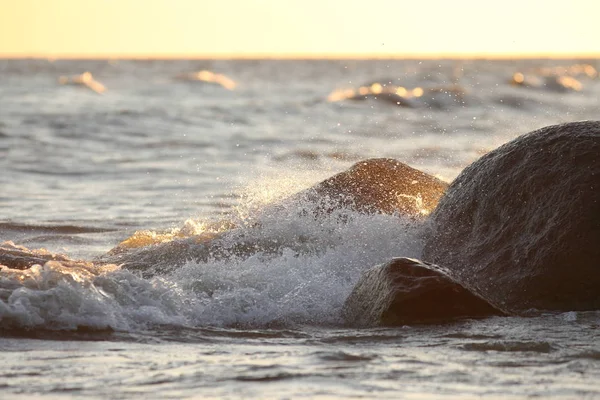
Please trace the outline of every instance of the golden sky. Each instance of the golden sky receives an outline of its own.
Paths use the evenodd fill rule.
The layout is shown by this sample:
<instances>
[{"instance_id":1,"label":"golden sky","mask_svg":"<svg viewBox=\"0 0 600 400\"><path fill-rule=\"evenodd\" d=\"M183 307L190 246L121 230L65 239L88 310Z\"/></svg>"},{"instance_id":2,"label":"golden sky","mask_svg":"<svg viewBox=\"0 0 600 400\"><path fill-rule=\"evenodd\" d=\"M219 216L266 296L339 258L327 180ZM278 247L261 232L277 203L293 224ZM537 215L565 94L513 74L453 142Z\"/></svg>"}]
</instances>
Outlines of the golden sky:
<instances>
[{"instance_id":1,"label":"golden sky","mask_svg":"<svg viewBox=\"0 0 600 400\"><path fill-rule=\"evenodd\" d=\"M280 57L301 56L472 56L600 55L600 1L594 0L281 0L0 0L0 56L25 57L30 56L53 57L221 57L234 56L241 57L264 56Z\"/></svg>"}]
</instances>

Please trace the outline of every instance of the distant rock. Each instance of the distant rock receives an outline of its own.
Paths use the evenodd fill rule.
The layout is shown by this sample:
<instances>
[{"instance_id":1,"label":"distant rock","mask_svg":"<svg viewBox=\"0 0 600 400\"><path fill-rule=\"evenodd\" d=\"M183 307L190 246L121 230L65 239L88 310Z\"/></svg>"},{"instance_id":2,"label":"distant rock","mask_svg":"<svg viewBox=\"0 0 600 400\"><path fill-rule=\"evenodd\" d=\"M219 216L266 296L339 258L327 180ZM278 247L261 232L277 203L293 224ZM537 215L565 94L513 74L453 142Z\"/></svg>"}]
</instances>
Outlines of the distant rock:
<instances>
[{"instance_id":1,"label":"distant rock","mask_svg":"<svg viewBox=\"0 0 600 400\"><path fill-rule=\"evenodd\" d=\"M182 81L193 82L201 82L214 84L219 85L229 90L234 90L237 84L230 78L224 75L205 70L200 71L181 74L176 76L175 79Z\"/></svg>"},{"instance_id":2,"label":"distant rock","mask_svg":"<svg viewBox=\"0 0 600 400\"><path fill-rule=\"evenodd\" d=\"M408 258L396 258L387 263L373 267L365 271L344 304L342 314L346 323L352 326L366 327L383 326L396 326L410 324L444 322L460 318L484 317L505 314L486 301L454 280L447 269Z\"/></svg>"},{"instance_id":3,"label":"distant rock","mask_svg":"<svg viewBox=\"0 0 600 400\"><path fill-rule=\"evenodd\" d=\"M458 281L474 289L493 304L508 311L519 313L533 308L540 310L589 310L600 309L600 121L586 121L546 127L520 137L485 155L465 169L451 185L430 218L430 231L424 247L423 259L447 267Z\"/></svg>"},{"instance_id":4,"label":"distant rock","mask_svg":"<svg viewBox=\"0 0 600 400\"><path fill-rule=\"evenodd\" d=\"M584 88L581 82L571 76L565 75L551 75L545 76L529 75L525 75L522 73L518 72L513 74L512 78L508 81L512 85L526 88L543 89L551 91L560 92L580 91Z\"/></svg>"},{"instance_id":5,"label":"distant rock","mask_svg":"<svg viewBox=\"0 0 600 400\"><path fill-rule=\"evenodd\" d=\"M589 64L582 63L578 64L564 66L546 67L539 68L534 71L536 74L544 76L565 76L578 77L589 78L593 79L598 77L598 72L595 67Z\"/></svg>"},{"instance_id":6,"label":"distant rock","mask_svg":"<svg viewBox=\"0 0 600 400\"><path fill-rule=\"evenodd\" d=\"M574 78L569 76L553 76L551 77L547 77L544 83L544 86L546 89L558 92L581 91L583 87L582 83Z\"/></svg>"},{"instance_id":7,"label":"distant rock","mask_svg":"<svg viewBox=\"0 0 600 400\"><path fill-rule=\"evenodd\" d=\"M326 99L330 102L336 102L348 100L356 101L373 100L408 108L424 108L447 109L453 106L465 104L466 90L458 84L436 86L407 88L403 86L394 85L392 80L385 80L380 82L371 82L357 88L338 89L330 93Z\"/></svg>"},{"instance_id":8,"label":"distant rock","mask_svg":"<svg viewBox=\"0 0 600 400\"><path fill-rule=\"evenodd\" d=\"M84 72L82 74L70 77L68 76L61 76L59 79L59 83L62 85L71 85L87 87L89 89L99 94L106 92L106 87L102 84L96 80L90 72Z\"/></svg>"}]
</instances>

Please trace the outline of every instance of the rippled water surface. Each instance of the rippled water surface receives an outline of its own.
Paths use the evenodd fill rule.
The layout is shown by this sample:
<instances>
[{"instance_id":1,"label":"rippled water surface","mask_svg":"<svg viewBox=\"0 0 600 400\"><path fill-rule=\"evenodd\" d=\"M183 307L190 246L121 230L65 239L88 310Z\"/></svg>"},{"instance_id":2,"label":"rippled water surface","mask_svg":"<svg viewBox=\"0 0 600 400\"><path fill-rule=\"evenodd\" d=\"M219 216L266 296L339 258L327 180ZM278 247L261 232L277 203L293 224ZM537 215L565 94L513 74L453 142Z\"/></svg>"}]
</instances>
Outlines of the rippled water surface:
<instances>
[{"instance_id":1,"label":"rippled water surface","mask_svg":"<svg viewBox=\"0 0 600 400\"><path fill-rule=\"evenodd\" d=\"M480 155L521 134L549 124L597 118L600 107L600 80L592 74L570 72L581 84L579 90L562 90L549 84L531 88L508 84L515 72L542 78L549 68L570 67L583 61L492 61L94 61L0 60L0 240L91 260L132 236L160 241L208 231L217 220L246 224L259 214L264 225L250 232L252 240L277 244L277 252L224 260L190 261L181 267L149 276L120 268L88 271L46 266L29 271L28 276L0 275L0 348L1 352L0 397L194 398L528 398L600 398L600 312L583 312L469 320L446 325L357 330L342 326L340 308L363 270L396 256L420 257L419 225L393 216L354 215L342 224L335 216L317 221L297 215L264 212L265 206L369 157L391 157L449 181ZM379 99L328 101L339 90L370 86L376 81L426 93L405 107ZM236 82L234 90L203 82L180 80L175 77L204 69L222 74ZM59 85L59 76L73 76L88 71L108 89L101 95L81 86ZM596 60L586 60L591 68L600 66ZM448 88L461 88L460 97Z\"/></svg>"},{"instance_id":2,"label":"rippled water surface","mask_svg":"<svg viewBox=\"0 0 600 400\"><path fill-rule=\"evenodd\" d=\"M407 327L396 329L344 330L303 327L295 330L266 330L178 329L170 327L127 334L86 334L56 335L50 340L26 339L2 339L3 358L7 364L0 376L4 393L92 396L116 398L147 397L181 398L186 397L221 397L295 398L299 397L368 398L524 398L528 397L595 398L598 394L600 352L597 345L600 338L597 313L566 313L535 318L494 318L483 321L470 321L443 326Z\"/></svg>"}]
</instances>

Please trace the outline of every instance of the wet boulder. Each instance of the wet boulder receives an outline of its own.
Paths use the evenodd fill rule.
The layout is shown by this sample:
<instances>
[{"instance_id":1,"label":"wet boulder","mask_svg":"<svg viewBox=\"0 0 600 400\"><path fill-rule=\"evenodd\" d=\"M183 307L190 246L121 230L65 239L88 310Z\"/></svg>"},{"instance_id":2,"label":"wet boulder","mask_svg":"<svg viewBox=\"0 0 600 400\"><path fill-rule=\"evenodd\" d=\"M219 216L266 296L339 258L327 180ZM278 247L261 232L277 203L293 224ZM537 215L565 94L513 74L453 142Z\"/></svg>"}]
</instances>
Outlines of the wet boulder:
<instances>
[{"instance_id":1,"label":"wet boulder","mask_svg":"<svg viewBox=\"0 0 600 400\"><path fill-rule=\"evenodd\" d=\"M448 269L409 258L394 258L389 262L366 270L343 305L342 316L348 325L361 327L392 326L420 323L433 323L446 322L461 318L485 317L495 315L503 315L503 312L491 305L485 300L453 279Z\"/></svg>"},{"instance_id":2,"label":"wet boulder","mask_svg":"<svg viewBox=\"0 0 600 400\"><path fill-rule=\"evenodd\" d=\"M292 242L268 235L269 225L276 221L287 220L290 212L309 218L327 217L335 211L334 218L350 216L348 212L396 214L411 217L419 217L428 214L435 206L447 187L445 182L393 159L369 159L357 163L350 168L303 191L262 209L250 224L239 226L223 223L216 233L189 234L165 235L146 235L142 232L137 233L103 256L94 261L101 263L119 264L127 269L139 271L147 277L172 271L189 261L204 262L211 259L247 258L258 253L277 254L285 248L300 253L314 250L315 246L310 236L302 235Z\"/></svg>"},{"instance_id":3,"label":"wet boulder","mask_svg":"<svg viewBox=\"0 0 600 400\"><path fill-rule=\"evenodd\" d=\"M423 256L425 260L447 267L458 281L474 289L493 304L512 312L523 312L530 309L547 310L600 310L600 122L586 121L546 127L522 136L485 155L465 169L453 182L431 216Z\"/></svg>"},{"instance_id":4,"label":"wet boulder","mask_svg":"<svg viewBox=\"0 0 600 400\"><path fill-rule=\"evenodd\" d=\"M314 250L310 237L303 235L294 242L282 241L280 237L272 237L260 230L269 230L268 225L274 221L287 220L289 212L310 218L328 215L335 210L337 217L348 217L347 210L365 213L382 213L416 217L426 215L434 208L447 186L445 182L393 159L370 159L359 162L346 170L282 201L265 207L248 225L236 226L231 223L222 223L217 233L188 234L184 233L173 235L146 235L142 232L138 232L105 255L98 258L95 262L121 265L127 269L139 271L146 277L169 272L190 261L203 262L209 259L247 258L258 253L277 254L284 248L300 252Z\"/></svg>"},{"instance_id":5,"label":"wet boulder","mask_svg":"<svg viewBox=\"0 0 600 400\"><path fill-rule=\"evenodd\" d=\"M306 200L316 205L318 211L330 211L337 208L347 208L366 213L398 214L416 216L429 214L435 207L449 184L432 176L393 159L385 158L363 160L355 164L347 170L333 176L300 193L285 201Z\"/></svg>"}]
</instances>

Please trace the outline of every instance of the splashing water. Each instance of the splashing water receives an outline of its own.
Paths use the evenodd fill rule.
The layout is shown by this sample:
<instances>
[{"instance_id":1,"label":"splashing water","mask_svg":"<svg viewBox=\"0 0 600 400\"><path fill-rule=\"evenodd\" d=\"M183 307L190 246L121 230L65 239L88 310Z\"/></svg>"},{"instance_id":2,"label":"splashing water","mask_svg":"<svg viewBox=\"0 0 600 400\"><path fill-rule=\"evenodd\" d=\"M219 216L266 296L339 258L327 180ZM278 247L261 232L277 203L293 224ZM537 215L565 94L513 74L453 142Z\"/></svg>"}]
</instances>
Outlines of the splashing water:
<instances>
[{"instance_id":1,"label":"splashing water","mask_svg":"<svg viewBox=\"0 0 600 400\"><path fill-rule=\"evenodd\" d=\"M131 331L157 325L237 327L260 327L308 325L341 325L340 313L343 303L363 270L396 256L418 257L421 250L418 221L395 215L366 215L346 209L338 209L317 218L306 211L311 205L292 202L282 207L265 206L282 197L271 192L258 191L271 197L262 197L262 203L250 195L241 197L245 202L236 207L233 221L212 222L187 220L181 228L166 232L140 231L119 245L122 250L150 248L157 261L167 257L182 258L176 247L168 250L157 244L194 240L197 246L210 243L211 248L232 249L244 242L245 253L233 252L227 257L218 257L210 253L202 260L189 260L179 267L146 279L139 274L115 265L94 266L83 263L72 266L54 260L22 272L3 268L0 280L0 315L6 328L76 329L82 327Z\"/></svg>"}]
</instances>

